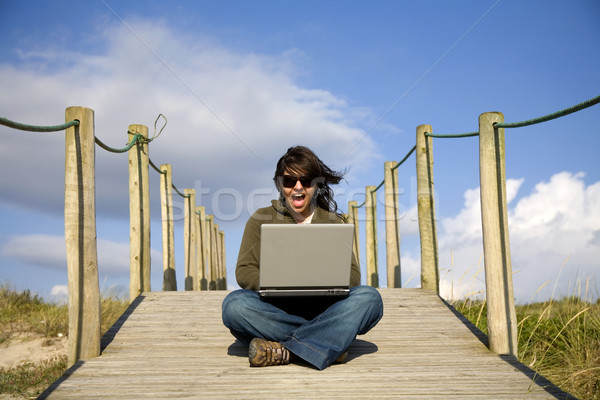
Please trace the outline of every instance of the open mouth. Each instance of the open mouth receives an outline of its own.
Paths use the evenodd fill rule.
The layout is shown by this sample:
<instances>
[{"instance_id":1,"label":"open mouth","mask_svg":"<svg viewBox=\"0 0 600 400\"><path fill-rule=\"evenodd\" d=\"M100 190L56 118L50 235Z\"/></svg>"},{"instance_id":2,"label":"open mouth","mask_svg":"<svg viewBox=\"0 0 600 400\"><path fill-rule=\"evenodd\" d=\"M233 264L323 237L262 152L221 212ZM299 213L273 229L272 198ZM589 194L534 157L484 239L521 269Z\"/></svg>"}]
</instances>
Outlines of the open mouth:
<instances>
[{"instance_id":1,"label":"open mouth","mask_svg":"<svg viewBox=\"0 0 600 400\"><path fill-rule=\"evenodd\" d=\"M292 204L295 208L300 208L304 205L305 197L307 197L303 194L294 194L291 196Z\"/></svg>"}]
</instances>

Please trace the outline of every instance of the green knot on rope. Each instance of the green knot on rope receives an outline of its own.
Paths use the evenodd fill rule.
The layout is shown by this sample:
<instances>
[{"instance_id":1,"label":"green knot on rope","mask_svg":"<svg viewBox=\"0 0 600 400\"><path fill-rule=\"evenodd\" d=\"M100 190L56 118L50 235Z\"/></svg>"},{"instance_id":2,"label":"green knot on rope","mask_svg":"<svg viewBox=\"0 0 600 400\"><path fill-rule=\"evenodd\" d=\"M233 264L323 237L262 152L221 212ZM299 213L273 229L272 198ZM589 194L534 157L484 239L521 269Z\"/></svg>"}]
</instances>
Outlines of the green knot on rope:
<instances>
[{"instance_id":1,"label":"green knot on rope","mask_svg":"<svg viewBox=\"0 0 600 400\"><path fill-rule=\"evenodd\" d=\"M110 152L117 153L124 153L130 150L136 143L140 142L141 144L148 143L152 140L146 142L143 140L148 140L140 134L128 131L129 134L133 134L134 136L125 148L118 149L110 147L105 144L97 137L95 137L95 142L102 148Z\"/></svg>"},{"instance_id":2,"label":"green knot on rope","mask_svg":"<svg viewBox=\"0 0 600 400\"><path fill-rule=\"evenodd\" d=\"M154 137L152 138L145 137L138 133L130 131L126 132L131 135L133 135L133 137L130 142L130 144L135 142L139 142L142 145L148 144L154 140Z\"/></svg>"},{"instance_id":3,"label":"green knot on rope","mask_svg":"<svg viewBox=\"0 0 600 400\"><path fill-rule=\"evenodd\" d=\"M99 138L95 137L95 142L102 148L110 152L117 153L123 153L128 151L137 143L144 145L148 144L158 137L163 131L167 124L167 119L163 114L159 114L154 123L154 132L153 136L149 138L142 135L138 133L127 130L128 135L133 135L133 137L130 141L125 148L119 149L108 146L102 142ZM157 133L157 124L161 116L164 120L164 124ZM153 167L160 173L164 173L161 171L153 165Z\"/></svg>"}]
</instances>

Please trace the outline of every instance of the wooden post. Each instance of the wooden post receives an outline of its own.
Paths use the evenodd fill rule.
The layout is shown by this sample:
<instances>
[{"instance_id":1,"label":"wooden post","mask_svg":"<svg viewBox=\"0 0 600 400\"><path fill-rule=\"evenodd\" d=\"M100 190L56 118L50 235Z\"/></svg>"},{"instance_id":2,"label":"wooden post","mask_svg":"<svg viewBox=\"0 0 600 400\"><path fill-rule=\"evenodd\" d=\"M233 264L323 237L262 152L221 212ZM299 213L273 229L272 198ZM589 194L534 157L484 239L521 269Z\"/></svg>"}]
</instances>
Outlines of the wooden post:
<instances>
[{"instance_id":1,"label":"wooden post","mask_svg":"<svg viewBox=\"0 0 600 400\"><path fill-rule=\"evenodd\" d=\"M356 201L348 201L348 222L354 224L353 252L357 262L360 266L360 256L359 225L358 210L357 205L358 205Z\"/></svg>"},{"instance_id":2,"label":"wooden post","mask_svg":"<svg viewBox=\"0 0 600 400\"><path fill-rule=\"evenodd\" d=\"M213 261L212 256L212 246L211 229L212 231L211 222L211 218L210 214L205 216L206 250L206 260L207 262L206 267L207 283L208 287L207 290L214 290L215 288L211 286L214 284L215 280L213 276L213 272L212 265Z\"/></svg>"},{"instance_id":3,"label":"wooden post","mask_svg":"<svg viewBox=\"0 0 600 400\"><path fill-rule=\"evenodd\" d=\"M367 284L374 287L379 287L378 265L377 242L376 194L375 190L376 186L366 186L366 201L365 205L366 221L366 248L367 270Z\"/></svg>"},{"instance_id":4,"label":"wooden post","mask_svg":"<svg viewBox=\"0 0 600 400\"><path fill-rule=\"evenodd\" d=\"M220 239L220 256L222 283L222 288L223 290L227 290L227 273L226 262L225 239L225 235L224 231L219 231Z\"/></svg>"},{"instance_id":5,"label":"wooden post","mask_svg":"<svg viewBox=\"0 0 600 400\"><path fill-rule=\"evenodd\" d=\"M217 275L217 290L223 290L223 279L222 268L221 245L221 240L219 232L219 225L215 223L213 227L214 242L215 250L216 267Z\"/></svg>"},{"instance_id":6,"label":"wooden post","mask_svg":"<svg viewBox=\"0 0 600 400\"><path fill-rule=\"evenodd\" d=\"M425 135L426 132L432 133L432 129L431 125L421 125L417 127L416 140L416 161L417 183L417 196L418 218L421 248L421 288L433 290L439 294L439 263L435 209L433 174L433 161L432 138Z\"/></svg>"},{"instance_id":7,"label":"wooden post","mask_svg":"<svg viewBox=\"0 0 600 400\"><path fill-rule=\"evenodd\" d=\"M162 164L159 169L164 172L160 176L161 211L162 219L162 238L163 260L163 291L176 291L177 289L175 266L174 229L173 212L172 179L172 169L170 164Z\"/></svg>"},{"instance_id":8,"label":"wooden post","mask_svg":"<svg viewBox=\"0 0 600 400\"><path fill-rule=\"evenodd\" d=\"M195 189L184 189L184 195L186 196L184 210L184 252L185 274L185 290L188 291L197 290L196 273L196 269L195 265L196 259L196 227L195 208L196 194Z\"/></svg>"},{"instance_id":9,"label":"wooden post","mask_svg":"<svg viewBox=\"0 0 600 400\"><path fill-rule=\"evenodd\" d=\"M385 203L386 229L386 240L387 288L401 288L400 248L399 215L398 192L398 171L394 167L399 163L395 162L389 161L384 163L384 181Z\"/></svg>"},{"instance_id":10,"label":"wooden post","mask_svg":"<svg viewBox=\"0 0 600 400\"><path fill-rule=\"evenodd\" d=\"M150 291L150 216L149 191L149 169L148 143L143 140L138 142L129 151L129 183L130 205L130 301L134 300L138 295L145 291ZM130 125L128 131L128 141L132 140L136 134L140 134L143 138L148 138L148 128L143 125Z\"/></svg>"},{"instance_id":11,"label":"wooden post","mask_svg":"<svg viewBox=\"0 0 600 400\"><path fill-rule=\"evenodd\" d=\"M65 234L68 274L68 299L69 321L68 366L72 366L76 361L97 357L100 353L100 325L101 317L97 254L95 208L95 159L94 110L82 107L68 107L65 112L65 121L79 120L80 125L66 129L65 137Z\"/></svg>"},{"instance_id":12,"label":"wooden post","mask_svg":"<svg viewBox=\"0 0 600 400\"><path fill-rule=\"evenodd\" d=\"M208 245L209 262L208 267L209 275L208 282L208 286L209 290L217 290L217 280L218 278L216 268L216 251L213 222L213 216L208 214L206 221Z\"/></svg>"},{"instance_id":13,"label":"wooden post","mask_svg":"<svg viewBox=\"0 0 600 400\"><path fill-rule=\"evenodd\" d=\"M206 215L204 206L200 206L196 208L197 223L198 229L198 254L197 261L198 259L197 269L198 271L197 276L199 280L199 290L208 290L208 283L206 275L207 259L206 236Z\"/></svg>"},{"instance_id":14,"label":"wooden post","mask_svg":"<svg viewBox=\"0 0 600 400\"><path fill-rule=\"evenodd\" d=\"M508 222L508 215L506 191L505 162L505 151L504 128L497 129L492 124L504 122L504 116L498 112L488 112L479 116L480 164L480 188L486 286L488 333L490 350L498 354L504 354L517 355L517 322L513 294L513 287Z\"/></svg>"}]
</instances>

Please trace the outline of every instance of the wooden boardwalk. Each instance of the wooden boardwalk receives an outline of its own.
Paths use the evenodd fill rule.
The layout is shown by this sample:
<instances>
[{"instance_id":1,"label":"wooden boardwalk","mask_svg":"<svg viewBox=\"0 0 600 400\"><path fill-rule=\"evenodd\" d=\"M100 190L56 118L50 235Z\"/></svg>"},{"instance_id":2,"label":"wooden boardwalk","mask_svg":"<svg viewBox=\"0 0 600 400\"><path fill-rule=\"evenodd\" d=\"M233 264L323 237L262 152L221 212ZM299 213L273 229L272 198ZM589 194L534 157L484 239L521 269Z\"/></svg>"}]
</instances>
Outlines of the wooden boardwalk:
<instances>
[{"instance_id":1,"label":"wooden boardwalk","mask_svg":"<svg viewBox=\"0 0 600 400\"><path fill-rule=\"evenodd\" d=\"M435 294L421 289L381 289L385 309L383 320L367 335L358 337L349 349L349 362L319 371L305 364L257 368L249 367L246 348L234 340L221 321L221 302L227 292L152 292L141 295L104 337L102 356L75 365L41 395L40 399L183 399L212 398L287 399L347 398L374 399L378 398L427 399L568 399L573 398L518 362L492 353L487 349L483 335Z\"/></svg>"}]
</instances>

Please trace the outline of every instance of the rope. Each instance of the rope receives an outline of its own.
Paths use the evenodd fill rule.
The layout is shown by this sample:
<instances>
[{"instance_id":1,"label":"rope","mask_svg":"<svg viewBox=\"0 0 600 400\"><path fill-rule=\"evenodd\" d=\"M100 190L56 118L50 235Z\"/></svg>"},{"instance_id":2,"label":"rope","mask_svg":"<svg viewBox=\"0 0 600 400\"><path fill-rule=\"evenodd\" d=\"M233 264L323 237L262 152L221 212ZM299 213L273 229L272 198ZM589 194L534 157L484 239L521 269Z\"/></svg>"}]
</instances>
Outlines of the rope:
<instances>
[{"instance_id":1,"label":"rope","mask_svg":"<svg viewBox=\"0 0 600 400\"><path fill-rule=\"evenodd\" d=\"M168 171L163 171L161 170L154 164L150 158L149 157L149 162L150 166L152 166L155 171L161 174L166 174L167 172Z\"/></svg>"},{"instance_id":2,"label":"rope","mask_svg":"<svg viewBox=\"0 0 600 400\"><path fill-rule=\"evenodd\" d=\"M52 132L65 130L73 126L77 126L81 123L77 120L74 120L61 125L49 126L39 126L24 124L12 121L2 117L0 117L0 124L16 129L25 131L38 132Z\"/></svg>"},{"instance_id":3,"label":"rope","mask_svg":"<svg viewBox=\"0 0 600 400\"><path fill-rule=\"evenodd\" d=\"M522 127L548 121L554 119L568 115L600 103L600 95L584 102L560 111L537 118L514 123L494 123L494 126L498 128L513 128ZM425 136L440 138L457 138L478 136L480 132L474 132L459 134L436 134L425 132ZM416 144L403 159L396 166L392 167L392 170L396 169L405 162L408 158L416 149ZM384 184L383 180L375 189L371 190L372 193L377 191ZM366 204L366 200L359 205L350 207L357 208L361 208Z\"/></svg>"},{"instance_id":4,"label":"rope","mask_svg":"<svg viewBox=\"0 0 600 400\"><path fill-rule=\"evenodd\" d=\"M425 132L425 136L427 136L437 138L456 138L469 137L478 136L480 132L474 132L459 134L435 134L427 132Z\"/></svg>"},{"instance_id":5,"label":"rope","mask_svg":"<svg viewBox=\"0 0 600 400\"><path fill-rule=\"evenodd\" d=\"M172 187L181 197L185 198L189 198L190 196L191 195L186 195L181 193L175 186L175 185L172 184Z\"/></svg>"},{"instance_id":6,"label":"rope","mask_svg":"<svg viewBox=\"0 0 600 400\"><path fill-rule=\"evenodd\" d=\"M406 161L416 150L416 145L415 145L398 164L391 168L392 171L396 169ZM371 190L371 193L373 193L380 189L384 184L385 180L384 180L374 189ZM359 205L355 206L354 205L351 207L355 208L359 208L363 207L366 203L366 199L364 202Z\"/></svg>"},{"instance_id":7,"label":"rope","mask_svg":"<svg viewBox=\"0 0 600 400\"><path fill-rule=\"evenodd\" d=\"M149 165L153 167L154 170L161 174L167 174L167 171L163 171L158 168L152 161L153 160L149 159ZM182 194L175 186L176 185L172 184L172 188L182 197L184 198L188 198L191 196Z\"/></svg>"},{"instance_id":8,"label":"rope","mask_svg":"<svg viewBox=\"0 0 600 400\"><path fill-rule=\"evenodd\" d=\"M392 171L396 169L406 161L412 153L416 151L416 144L407 154L397 165L391 168Z\"/></svg>"},{"instance_id":9,"label":"rope","mask_svg":"<svg viewBox=\"0 0 600 400\"><path fill-rule=\"evenodd\" d=\"M406 161L412 153L416 151L416 144L397 165L391 168L392 171L396 169ZM376 188L371 190L372 194L373 193L379 190L384 184L385 180L383 180Z\"/></svg>"},{"instance_id":10,"label":"rope","mask_svg":"<svg viewBox=\"0 0 600 400\"><path fill-rule=\"evenodd\" d=\"M125 148L119 149L112 148L103 143L103 142L95 136L95 142L101 147L106 150L110 152L117 153L124 153L128 151L132 148L134 144L138 142L142 144L148 144L159 136L167 125L167 119L163 114L159 114L155 121L154 126L154 133L151 138L147 138L138 133L128 131L128 135L129 134L135 135ZM160 117L164 118L165 122L157 135L156 131L157 123ZM162 173L155 165L154 166L150 160L150 163L157 172ZM79 123L77 120L77 124Z\"/></svg>"},{"instance_id":11,"label":"rope","mask_svg":"<svg viewBox=\"0 0 600 400\"><path fill-rule=\"evenodd\" d=\"M533 119L511 123L494 123L494 126L498 128L515 128L527 126L549 121L555 119L559 118L584 109L600 103L600 96L596 97L563 110ZM441 138L456 138L478 136L480 132L474 132L450 135L448 134L435 134L426 132L425 135L430 137Z\"/></svg>"},{"instance_id":12,"label":"rope","mask_svg":"<svg viewBox=\"0 0 600 400\"><path fill-rule=\"evenodd\" d=\"M537 118L519 122L513 123L495 123L494 126L498 128L514 128L527 126L547 121L568 115L569 114L573 113L592 106L596 104L600 103L600 96L596 97L576 105L560 111Z\"/></svg>"},{"instance_id":13,"label":"rope","mask_svg":"<svg viewBox=\"0 0 600 400\"><path fill-rule=\"evenodd\" d=\"M154 133L150 140L150 141L156 139L162 132L166 126L167 125L167 121L166 117L162 114L159 114L156 119L154 125ZM162 127L158 133L157 135L156 130L157 123L161 116L165 121Z\"/></svg>"},{"instance_id":14,"label":"rope","mask_svg":"<svg viewBox=\"0 0 600 400\"><path fill-rule=\"evenodd\" d=\"M362 207L365 206L366 202L366 199L364 202L359 205L355 206L354 205L351 207L356 208L357 208L357 209Z\"/></svg>"},{"instance_id":15,"label":"rope","mask_svg":"<svg viewBox=\"0 0 600 400\"><path fill-rule=\"evenodd\" d=\"M384 184L385 180L382 180L380 184L374 189L371 190L371 193L374 193L380 189Z\"/></svg>"},{"instance_id":16,"label":"rope","mask_svg":"<svg viewBox=\"0 0 600 400\"><path fill-rule=\"evenodd\" d=\"M152 166L155 171L161 174L167 174L167 171L163 171L158 168L152 161L149 157L149 165ZM189 195L185 195L180 192L175 186L176 185L172 184L172 188L182 197L184 198L188 198L191 196Z\"/></svg>"},{"instance_id":17,"label":"rope","mask_svg":"<svg viewBox=\"0 0 600 400\"><path fill-rule=\"evenodd\" d=\"M138 141L142 143L143 143L143 139L146 139L140 134L135 134L131 141L128 144L125 148L119 149L112 148L103 143L98 137L95 137L95 142L102 148L110 152L117 153L124 153L130 150ZM133 132L129 132L127 133L131 133Z\"/></svg>"}]
</instances>

